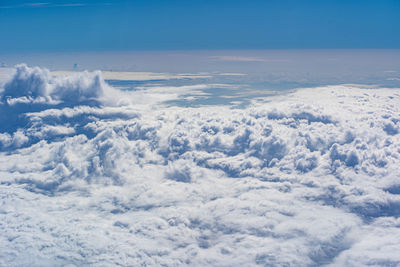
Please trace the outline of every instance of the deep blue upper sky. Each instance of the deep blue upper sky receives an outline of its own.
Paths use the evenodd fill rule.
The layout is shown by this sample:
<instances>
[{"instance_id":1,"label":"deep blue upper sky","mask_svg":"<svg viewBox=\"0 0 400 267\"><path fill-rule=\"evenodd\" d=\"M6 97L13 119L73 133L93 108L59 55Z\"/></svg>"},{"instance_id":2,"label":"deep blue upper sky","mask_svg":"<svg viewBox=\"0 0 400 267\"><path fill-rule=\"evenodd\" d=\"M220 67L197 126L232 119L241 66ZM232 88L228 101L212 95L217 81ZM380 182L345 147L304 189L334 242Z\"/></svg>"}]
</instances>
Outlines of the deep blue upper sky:
<instances>
[{"instance_id":1,"label":"deep blue upper sky","mask_svg":"<svg viewBox=\"0 0 400 267\"><path fill-rule=\"evenodd\" d=\"M0 0L0 53L33 51L37 52L50 51L90 51L113 50L162 50L175 49L179 50L202 49L265 49L338 48L400 48L400 0L280 0L248 1L223 0L207 1L172 0L158 1L154 0L122 1L101 0L97 1L84 0L62 1L53 0L31 1Z\"/></svg>"}]
</instances>

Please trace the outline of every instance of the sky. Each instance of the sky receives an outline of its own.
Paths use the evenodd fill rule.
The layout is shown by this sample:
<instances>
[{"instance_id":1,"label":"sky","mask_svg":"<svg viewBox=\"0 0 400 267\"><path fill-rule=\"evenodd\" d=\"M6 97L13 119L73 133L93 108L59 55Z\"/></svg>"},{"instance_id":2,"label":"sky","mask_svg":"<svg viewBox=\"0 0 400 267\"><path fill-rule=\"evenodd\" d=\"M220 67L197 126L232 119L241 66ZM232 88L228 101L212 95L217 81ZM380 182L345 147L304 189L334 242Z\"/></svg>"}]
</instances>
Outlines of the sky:
<instances>
[{"instance_id":1,"label":"sky","mask_svg":"<svg viewBox=\"0 0 400 267\"><path fill-rule=\"evenodd\" d=\"M164 1L103 1L80 0L66 1L49 0L37 1L20 1L0 0L0 50L4 53L23 52L74 51L159 50L232 49L326 49L347 48L351 49L378 48L400 48L400 1L396 0L373 1L369 0L327 1L306 0L262 1L182 1L178 0Z\"/></svg>"}]
</instances>

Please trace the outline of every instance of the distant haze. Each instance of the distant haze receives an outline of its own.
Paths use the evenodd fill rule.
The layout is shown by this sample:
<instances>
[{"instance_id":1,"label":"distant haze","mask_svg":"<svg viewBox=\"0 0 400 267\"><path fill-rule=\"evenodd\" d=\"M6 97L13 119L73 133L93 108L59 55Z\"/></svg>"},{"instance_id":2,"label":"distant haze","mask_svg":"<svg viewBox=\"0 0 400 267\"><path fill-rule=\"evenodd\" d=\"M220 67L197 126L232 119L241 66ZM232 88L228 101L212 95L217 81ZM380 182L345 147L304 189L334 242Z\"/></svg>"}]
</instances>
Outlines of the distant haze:
<instances>
[{"instance_id":1,"label":"distant haze","mask_svg":"<svg viewBox=\"0 0 400 267\"><path fill-rule=\"evenodd\" d=\"M179 73L199 73L204 75L230 73L245 74L230 78L237 82L253 83L262 88L264 83L270 83L282 86L282 83L296 83L297 87L302 86L351 83L372 84L387 87L398 87L400 83L400 50L352 50L220 50L168 51L96 52L88 53L84 52L54 53L20 53L0 54L0 62L3 66L12 67L16 64L23 62L32 65L46 67L53 71L59 70L66 71L98 70L109 71L158 72ZM219 75L219 81L225 77Z\"/></svg>"}]
</instances>

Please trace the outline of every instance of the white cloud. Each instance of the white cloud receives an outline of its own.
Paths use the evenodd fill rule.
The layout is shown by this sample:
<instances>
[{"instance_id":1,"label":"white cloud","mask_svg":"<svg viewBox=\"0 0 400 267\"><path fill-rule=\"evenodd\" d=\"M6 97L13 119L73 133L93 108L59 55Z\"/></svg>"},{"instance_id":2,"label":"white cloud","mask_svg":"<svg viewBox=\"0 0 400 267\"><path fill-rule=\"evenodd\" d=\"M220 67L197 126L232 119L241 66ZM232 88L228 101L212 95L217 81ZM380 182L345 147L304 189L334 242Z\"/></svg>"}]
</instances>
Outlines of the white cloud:
<instances>
[{"instance_id":1,"label":"white cloud","mask_svg":"<svg viewBox=\"0 0 400 267\"><path fill-rule=\"evenodd\" d=\"M77 105L89 100L100 101L103 96L108 93L111 95L118 93L112 88L107 85L102 78L100 72L89 73L87 72L79 73L66 77L62 77L58 78L52 77L47 69L36 68L30 68L23 64L16 66L16 71L14 75L9 81L5 83L2 95L2 101L12 105L19 103L44 103L53 104L61 102L70 105Z\"/></svg>"},{"instance_id":2,"label":"white cloud","mask_svg":"<svg viewBox=\"0 0 400 267\"><path fill-rule=\"evenodd\" d=\"M399 163L400 155L399 89L369 89L346 86L334 86L297 90L284 95L270 97L267 102L256 102L244 109L215 106L195 108L161 106L162 100L176 98L188 91L205 89L209 85L147 88L126 94L109 87L102 79L100 73L83 73L72 76L53 78L44 70L20 66L12 80L5 86L2 97L53 100L40 104L26 103L4 108L9 117L0 117L3 126L0 135L0 203L0 263L4 265L141 265L211 265L215 266L252 265L395 265L400 263L398 252L400 201Z\"/></svg>"}]
</instances>

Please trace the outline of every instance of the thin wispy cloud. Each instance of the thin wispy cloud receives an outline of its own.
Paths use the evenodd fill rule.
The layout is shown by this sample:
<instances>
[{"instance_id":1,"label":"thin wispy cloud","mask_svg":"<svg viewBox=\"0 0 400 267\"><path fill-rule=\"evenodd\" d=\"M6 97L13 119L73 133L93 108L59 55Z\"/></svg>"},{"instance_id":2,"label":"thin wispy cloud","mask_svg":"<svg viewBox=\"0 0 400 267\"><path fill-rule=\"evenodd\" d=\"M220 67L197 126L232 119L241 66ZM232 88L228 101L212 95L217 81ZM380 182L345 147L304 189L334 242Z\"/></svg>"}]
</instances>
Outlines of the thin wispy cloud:
<instances>
[{"instance_id":1,"label":"thin wispy cloud","mask_svg":"<svg viewBox=\"0 0 400 267\"><path fill-rule=\"evenodd\" d=\"M28 6L33 6L37 7L42 6L50 4L46 2L42 3L38 2L40 3L34 3L24 4Z\"/></svg>"},{"instance_id":2,"label":"thin wispy cloud","mask_svg":"<svg viewBox=\"0 0 400 267\"><path fill-rule=\"evenodd\" d=\"M24 8L42 8L61 7L74 7L93 6L104 6L113 5L110 3L98 3L94 4L80 3L60 3L42 2L39 2L35 3L25 3L13 5L8 5L0 6L0 9L5 9Z\"/></svg>"},{"instance_id":3,"label":"thin wispy cloud","mask_svg":"<svg viewBox=\"0 0 400 267\"><path fill-rule=\"evenodd\" d=\"M256 57L252 57L236 56L212 56L214 57L210 57L215 60L226 61L234 61L239 62L237 61L246 62L264 62L265 60L261 58Z\"/></svg>"},{"instance_id":4,"label":"thin wispy cloud","mask_svg":"<svg viewBox=\"0 0 400 267\"><path fill-rule=\"evenodd\" d=\"M240 62L260 62L277 63L290 62L290 60L284 59L268 59L259 57L245 56L211 56L213 57L209 57L213 60L221 61Z\"/></svg>"},{"instance_id":5,"label":"thin wispy cloud","mask_svg":"<svg viewBox=\"0 0 400 267\"><path fill-rule=\"evenodd\" d=\"M75 7L82 6L86 6L86 4L82 3L75 3L73 4L63 4L53 5L56 7Z\"/></svg>"}]
</instances>

